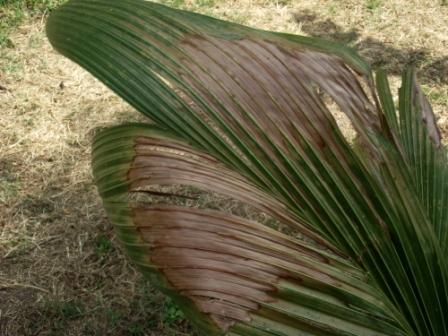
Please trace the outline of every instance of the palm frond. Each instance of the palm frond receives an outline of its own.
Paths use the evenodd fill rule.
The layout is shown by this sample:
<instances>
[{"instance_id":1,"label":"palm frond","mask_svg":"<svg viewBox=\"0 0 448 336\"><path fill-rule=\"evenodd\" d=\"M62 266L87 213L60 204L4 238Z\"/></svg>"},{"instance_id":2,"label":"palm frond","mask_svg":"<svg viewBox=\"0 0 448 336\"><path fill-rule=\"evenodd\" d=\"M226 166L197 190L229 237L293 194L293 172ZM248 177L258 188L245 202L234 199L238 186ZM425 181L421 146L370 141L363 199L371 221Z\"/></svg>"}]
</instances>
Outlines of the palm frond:
<instances>
[{"instance_id":1,"label":"palm frond","mask_svg":"<svg viewBox=\"0 0 448 336\"><path fill-rule=\"evenodd\" d=\"M448 292L446 182L446 153L441 147L436 124L428 104L409 72L404 77L397 117L385 76L377 75L376 84L367 64L351 50L322 40L261 31L144 1L73 0L51 15L47 27L48 36L55 49L83 66L156 124L147 131L131 126L111 130L96 141L93 164L96 180L110 217L122 237L127 235L138 242L135 248L127 248L135 262L145 259L172 295L188 299L188 310L208 313L212 320L198 319L201 330L229 330L233 333L260 335L292 335L295 329L310 334L359 335L375 333L418 335L447 335ZM332 254L345 261L335 266L313 260L318 272L307 276L326 298L301 288L297 297L308 294L323 313L316 315L300 306L290 306L294 293L289 298L271 295L268 311L264 301L246 315L233 316L230 324L190 296L173 289L172 279L151 256L153 238L166 233L174 245L183 241L182 232L187 231L192 240L205 231L215 244L224 248L236 245L269 256L282 250L284 236L243 219L196 210L151 207L139 214L138 206L129 204L121 199L136 187L148 186L153 178L160 183L192 185L201 188L210 187L254 206L299 231L315 243L319 254ZM342 283L363 288L362 295L353 288L338 292L320 275L330 270L344 276L340 264L366 275L365 280L337 278ZM329 110L330 100L351 120L362 150L355 150L343 135ZM159 155L155 161L147 159L148 145L184 152L183 158ZM298 266L307 256L301 243L293 239L290 254L296 256ZM250 242L241 229L251 227L247 234L273 240L264 251L255 241ZM272 292L283 293L279 286L284 278L282 273L277 276ZM167 225L157 226L152 218L176 224L171 232ZM212 275L214 281L229 280L228 272ZM211 274L208 269L202 274L195 273L197 282ZM382 322L363 322L370 313ZM304 275L293 272L295 282L303 281ZM141 216L151 223L145 231ZM279 266L278 260L262 267ZM176 281L188 274L175 273ZM288 254L279 254L278 259L289 259ZM325 304L335 302L334 311ZM235 230L228 238L225 230ZM162 231L152 231L153 224ZM134 185L135 178L143 185ZM188 225L181 219L189 217Z\"/></svg>"}]
</instances>

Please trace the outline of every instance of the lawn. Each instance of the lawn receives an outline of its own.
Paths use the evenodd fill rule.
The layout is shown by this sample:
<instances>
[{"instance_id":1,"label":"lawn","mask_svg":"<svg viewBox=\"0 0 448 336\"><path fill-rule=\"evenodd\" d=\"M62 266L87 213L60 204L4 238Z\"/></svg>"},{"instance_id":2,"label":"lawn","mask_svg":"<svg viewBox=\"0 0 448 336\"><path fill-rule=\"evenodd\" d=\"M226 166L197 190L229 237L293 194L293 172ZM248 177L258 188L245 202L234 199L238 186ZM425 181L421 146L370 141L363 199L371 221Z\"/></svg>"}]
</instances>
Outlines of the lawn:
<instances>
[{"instance_id":1,"label":"lawn","mask_svg":"<svg viewBox=\"0 0 448 336\"><path fill-rule=\"evenodd\" d=\"M139 114L78 66L54 52L45 37L44 27L47 16L62 0L0 0L0 311L0 336L45 335L136 335L166 336L195 335L175 305L146 282L125 257L106 217L92 181L90 169L90 146L92 137L99 128L127 121L144 120ZM376 67L384 67L393 77L394 90L398 88L400 71L407 65L414 65L419 71L419 79L435 110L446 145L448 132L448 7L440 0L242 0L238 1L188 0L166 0L159 2L259 28L321 37L347 44L356 49ZM220 200L219 207L231 206L232 200Z\"/></svg>"}]
</instances>

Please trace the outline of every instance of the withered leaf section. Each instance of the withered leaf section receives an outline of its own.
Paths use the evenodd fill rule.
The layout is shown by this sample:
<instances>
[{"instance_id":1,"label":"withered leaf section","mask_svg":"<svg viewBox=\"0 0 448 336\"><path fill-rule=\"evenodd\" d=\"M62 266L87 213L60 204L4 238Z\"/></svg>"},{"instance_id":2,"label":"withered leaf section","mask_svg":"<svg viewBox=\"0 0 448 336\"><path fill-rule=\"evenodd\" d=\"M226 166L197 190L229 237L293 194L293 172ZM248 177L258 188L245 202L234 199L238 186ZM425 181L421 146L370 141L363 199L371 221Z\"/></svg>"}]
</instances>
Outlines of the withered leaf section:
<instances>
[{"instance_id":1,"label":"withered leaf section","mask_svg":"<svg viewBox=\"0 0 448 336\"><path fill-rule=\"evenodd\" d=\"M308 232L296 224L301 222L272 197L261 191L241 175L230 171L212 157L202 153L180 141L170 140L174 137L156 126L126 125L109 129L98 134L94 143L93 160L95 179L108 214L117 229L118 235L136 264L165 291L173 295L205 335L293 335L297 332L314 335L405 335L399 323L394 318L395 309L377 288L371 287L369 276L346 258L336 255L324 241L316 242ZM176 185L180 184L220 193L250 205L292 228L300 230L304 239L300 240L286 235L257 222L216 211L165 204L152 204L132 198L132 194L154 185Z\"/></svg>"}]
</instances>

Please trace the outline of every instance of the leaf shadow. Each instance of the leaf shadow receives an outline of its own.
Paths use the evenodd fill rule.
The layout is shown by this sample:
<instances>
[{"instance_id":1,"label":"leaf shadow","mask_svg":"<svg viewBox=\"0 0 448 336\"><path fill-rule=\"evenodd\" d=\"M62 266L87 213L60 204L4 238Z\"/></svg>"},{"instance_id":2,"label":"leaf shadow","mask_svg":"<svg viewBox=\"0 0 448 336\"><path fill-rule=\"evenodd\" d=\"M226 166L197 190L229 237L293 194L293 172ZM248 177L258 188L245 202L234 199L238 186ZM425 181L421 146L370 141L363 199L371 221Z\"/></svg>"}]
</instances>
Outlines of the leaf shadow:
<instances>
[{"instance_id":1,"label":"leaf shadow","mask_svg":"<svg viewBox=\"0 0 448 336\"><path fill-rule=\"evenodd\" d=\"M391 44L371 37L363 38L359 30L355 28L346 30L329 19L320 20L317 15L307 10L294 14L294 18L297 23L301 25L301 30L312 36L318 37L333 41L347 45L357 50L359 54L367 59L374 69L382 68L390 74L396 75L400 75L406 67L413 66L418 70L420 82L428 84L448 84L448 56L443 56L436 58L431 57L429 50L424 48L416 48L400 49L395 47Z\"/></svg>"}]
</instances>

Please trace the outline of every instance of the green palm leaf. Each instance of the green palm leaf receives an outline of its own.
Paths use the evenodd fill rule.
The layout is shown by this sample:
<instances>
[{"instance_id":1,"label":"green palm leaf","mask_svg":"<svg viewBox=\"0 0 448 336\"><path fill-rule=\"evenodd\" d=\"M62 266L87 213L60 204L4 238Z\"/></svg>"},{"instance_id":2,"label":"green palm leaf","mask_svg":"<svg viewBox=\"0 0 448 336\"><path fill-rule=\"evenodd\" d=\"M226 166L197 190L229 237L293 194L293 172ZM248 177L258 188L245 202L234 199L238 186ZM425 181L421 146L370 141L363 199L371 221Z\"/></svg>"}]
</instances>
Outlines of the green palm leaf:
<instances>
[{"instance_id":1,"label":"green palm leaf","mask_svg":"<svg viewBox=\"0 0 448 336\"><path fill-rule=\"evenodd\" d=\"M446 207L448 187L447 178L448 168L446 151L441 145L440 136L431 107L415 80L415 74L410 68L403 76L403 83L400 93L399 115L394 108L387 79L384 73L380 72L378 76L377 86L383 108L386 114L388 125L392 131L394 140L402 155L403 165L407 167L413 180L412 184L429 219L434 227L435 233L447 256L448 228L448 207Z\"/></svg>"},{"instance_id":2,"label":"green palm leaf","mask_svg":"<svg viewBox=\"0 0 448 336\"><path fill-rule=\"evenodd\" d=\"M446 157L430 107L414 81L412 72L405 73L397 116L384 74L377 74L376 87L368 65L351 50L320 40L257 30L143 1L72 0L51 15L47 28L48 36L55 49L83 66L141 112L151 118L158 126L129 125L104 131L95 139L93 157L95 180L110 218L133 260L183 306L185 311L204 334L254 335L447 335L448 326L447 213ZM219 193L251 205L303 236L300 240L248 220L208 210L135 201L132 196L136 193L150 193L154 185L186 185ZM332 101L351 121L357 133L357 149L342 135L329 109Z\"/></svg>"}]
</instances>

